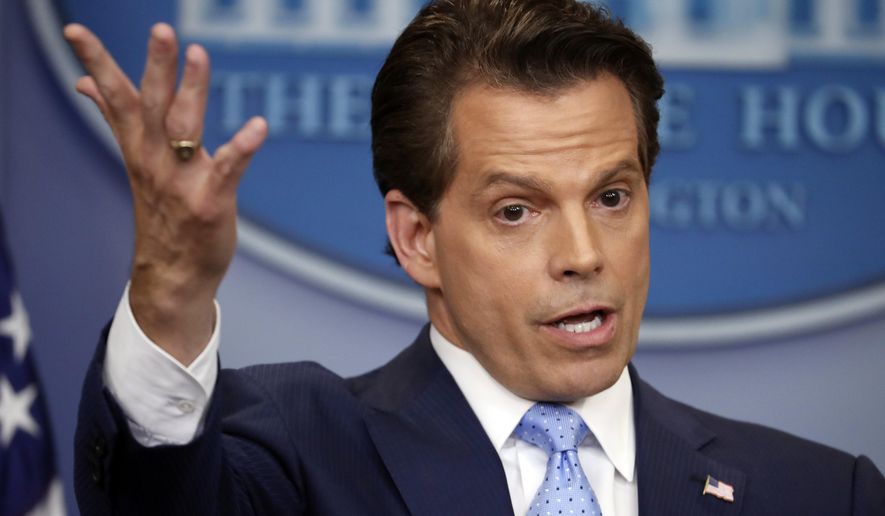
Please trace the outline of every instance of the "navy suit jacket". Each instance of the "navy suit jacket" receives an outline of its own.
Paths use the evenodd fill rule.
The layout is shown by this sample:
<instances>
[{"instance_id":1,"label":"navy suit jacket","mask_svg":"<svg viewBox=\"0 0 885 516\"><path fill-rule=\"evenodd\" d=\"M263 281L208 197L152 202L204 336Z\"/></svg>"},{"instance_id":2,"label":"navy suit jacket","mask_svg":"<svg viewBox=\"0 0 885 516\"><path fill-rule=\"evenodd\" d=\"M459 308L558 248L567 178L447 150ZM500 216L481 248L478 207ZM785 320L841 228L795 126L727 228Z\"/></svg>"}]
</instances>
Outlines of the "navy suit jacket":
<instances>
[{"instance_id":1,"label":"navy suit jacket","mask_svg":"<svg viewBox=\"0 0 885 516\"><path fill-rule=\"evenodd\" d=\"M454 381L432 349L426 326L412 345L386 365L360 377L344 379L314 363L266 365L221 372L202 435L189 445L145 448L133 441L121 411L102 383L104 338L86 377L76 437L75 482L81 514L170 515L235 514L400 515L506 515L513 514L504 472L495 449ZM639 507L642 515L885 515L885 480L869 459L848 454L763 427L720 418L666 398L641 380L631 365L630 374L634 391ZM733 503L702 493L707 474L734 487Z\"/></svg>"}]
</instances>

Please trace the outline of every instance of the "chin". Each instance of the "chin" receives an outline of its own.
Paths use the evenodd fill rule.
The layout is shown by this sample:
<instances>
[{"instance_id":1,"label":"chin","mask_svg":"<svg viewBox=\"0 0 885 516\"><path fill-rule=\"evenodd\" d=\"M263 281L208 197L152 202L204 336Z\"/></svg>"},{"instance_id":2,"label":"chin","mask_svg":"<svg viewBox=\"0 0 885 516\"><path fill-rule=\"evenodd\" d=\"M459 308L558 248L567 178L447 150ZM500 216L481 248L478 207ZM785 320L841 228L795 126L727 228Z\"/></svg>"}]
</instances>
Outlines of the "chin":
<instances>
[{"instance_id":1,"label":"chin","mask_svg":"<svg viewBox=\"0 0 885 516\"><path fill-rule=\"evenodd\" d=\"M575 368L567 374L559 377L555 384L545 386L544 392L538 393L544 396L534 399L543 399L544 401L569 402L595 395L611 387L619 378L626 364L621 362L617 364L594 364L590 367Z\"/></svg>"}]
</instances>

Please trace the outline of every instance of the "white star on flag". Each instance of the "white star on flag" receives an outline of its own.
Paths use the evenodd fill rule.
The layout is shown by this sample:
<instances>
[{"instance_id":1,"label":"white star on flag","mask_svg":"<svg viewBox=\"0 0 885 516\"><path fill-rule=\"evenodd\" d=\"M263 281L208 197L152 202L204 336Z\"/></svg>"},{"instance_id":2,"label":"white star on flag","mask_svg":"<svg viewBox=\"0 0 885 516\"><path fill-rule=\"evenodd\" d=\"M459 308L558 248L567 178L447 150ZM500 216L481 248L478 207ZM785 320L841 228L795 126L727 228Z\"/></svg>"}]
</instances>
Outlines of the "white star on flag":
<instances>
[{"instance_id":1,"label":"white star on flag","mask_svg":"<svg viewBox=\"0 0 885 516\"><path fill-rule=\"evenodd\" d=\"M17 431L21 430L36 437L40 433L40 428L30 414L31 407L38 394L36 385L32 384L17 393L5 376L0 378L0 442L4 448L8 448Z\"/></svg>"},{"instance_id":2,"label":"white star on flag","mask_svg":"<svg viewBox=\"0 0 885 516\"><path fill-rule=\"evenodd\" d=\"M26 355L28 346L32 336L29 324L28 316L20 295L17 291L12 293L10 302L12 311L7 318L0 320L0 335L8 337L12 340L13 346L13 353L16 361L21 362Z\"/></svg>"},{"instance_id":3,"label":"white star on flag","mask_svg":"<svg viewBox=\"0 0 885 516\"><path fill-rule=\"evenodd\" d=\"M5 236L2 218L0 213L0 516L65 516L65 499L61 481L56 470L54 452L47 412L33 354L29 353L32 337L28 316L21 295L15 287ZM5 5L5 0L0 0L0 6Z\"/></svg>"}]
</instances>

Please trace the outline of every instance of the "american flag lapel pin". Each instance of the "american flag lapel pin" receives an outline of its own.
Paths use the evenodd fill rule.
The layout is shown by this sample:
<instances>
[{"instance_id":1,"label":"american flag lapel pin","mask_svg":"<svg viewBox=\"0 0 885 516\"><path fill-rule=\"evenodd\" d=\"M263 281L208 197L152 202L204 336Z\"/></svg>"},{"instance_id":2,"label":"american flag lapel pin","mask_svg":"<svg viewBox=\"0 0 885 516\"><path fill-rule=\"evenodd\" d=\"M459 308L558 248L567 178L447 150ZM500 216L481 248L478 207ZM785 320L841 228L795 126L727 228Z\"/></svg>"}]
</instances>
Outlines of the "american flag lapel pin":
<instances>
[{"instance_id":1,"label":"american flag lapel pin","mask_svg":"<svg viewBox=\"0 0 885 516\"><path fill-rule=\"evenodd\" d=\"M707 475L703 495L711 495L725 501L733 503L734 501L734 490L733 486L724 482L718 480L709 475Z\"/></svg>"}]
</instances>

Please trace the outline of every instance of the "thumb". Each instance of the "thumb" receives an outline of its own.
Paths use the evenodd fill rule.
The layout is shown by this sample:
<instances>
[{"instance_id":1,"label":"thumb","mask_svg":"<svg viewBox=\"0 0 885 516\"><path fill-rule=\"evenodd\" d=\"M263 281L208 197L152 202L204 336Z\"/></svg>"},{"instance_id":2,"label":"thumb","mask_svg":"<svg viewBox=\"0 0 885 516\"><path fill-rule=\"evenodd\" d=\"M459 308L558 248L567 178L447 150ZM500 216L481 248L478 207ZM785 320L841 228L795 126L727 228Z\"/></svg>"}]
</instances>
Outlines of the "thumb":
<instances>
[{"instance_id":1,"label":"thumb","mask_svg":"<svg viewBox=\"0 0 885 516\"><path fill-rule=\"evenodd\" d=\"M217 149L213 158L215 165L215 178L219 183L219 188L225 188L231 186L235 187L245 171L251 159L266 139L268 132L268 126L266 120L261 117L253 117L225 144Z\"/></svg>"}]
</instances>

